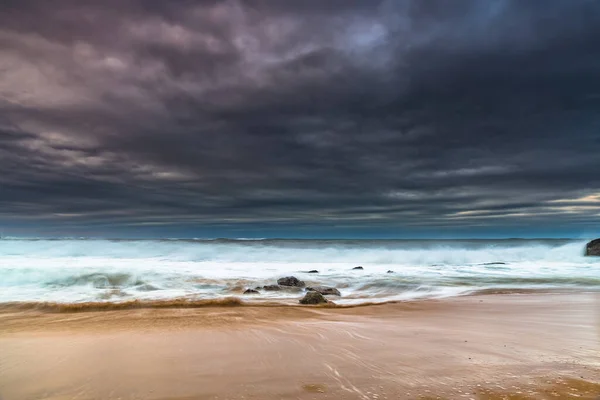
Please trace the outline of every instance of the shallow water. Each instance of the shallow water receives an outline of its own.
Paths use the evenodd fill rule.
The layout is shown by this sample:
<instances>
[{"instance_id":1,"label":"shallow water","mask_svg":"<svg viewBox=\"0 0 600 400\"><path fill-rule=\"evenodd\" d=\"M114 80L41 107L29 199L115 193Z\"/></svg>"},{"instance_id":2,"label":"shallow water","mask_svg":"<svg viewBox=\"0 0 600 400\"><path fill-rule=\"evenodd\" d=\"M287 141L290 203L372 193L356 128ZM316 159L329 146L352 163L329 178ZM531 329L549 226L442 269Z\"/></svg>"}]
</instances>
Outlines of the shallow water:
<instances>
[{"instance_id":1,"label":"shallow water","mask_svg":"<svg viewBox=\"0 0 600 400\"><path fill-rule=\"evenodd\" d=\"M336 286L343 295L333 301L340 304L454 296L486 289L571 289L594 290L600 288L600 259L582 256L586 241L581 240L252 240L34 240L0 239L0 302L51 302L72 303L93 301L118 302L133 300L162 300L182 298L197 300L241 296L244 289L275 283L278 277L293 275L311 284ZM258 295L243 296L250 301L271 301L294 302L302 295L296 291L262 292ZM364 267L363 271L351 269L359 265ZM319 274L309 274L308 270L318 270Z\"/></svg>"}]
</instances>

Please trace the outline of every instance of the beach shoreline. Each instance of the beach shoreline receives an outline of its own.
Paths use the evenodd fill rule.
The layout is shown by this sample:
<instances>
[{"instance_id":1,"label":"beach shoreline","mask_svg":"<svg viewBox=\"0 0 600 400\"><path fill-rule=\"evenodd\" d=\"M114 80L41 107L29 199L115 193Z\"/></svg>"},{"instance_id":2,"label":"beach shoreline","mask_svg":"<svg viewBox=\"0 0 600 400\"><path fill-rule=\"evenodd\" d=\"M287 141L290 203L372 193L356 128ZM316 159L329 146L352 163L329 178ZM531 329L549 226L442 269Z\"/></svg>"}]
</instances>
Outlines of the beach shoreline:
<instances>
[{"instance_id":1,"label":"beach shoreline","mask_svg":"<svg viewBox=\"0 0 600 400\"><path fill-rule=\"evenodd\" d=\"M4 399L214 399L338 399L457 398L493 399L511 392L517 398L548 398L554 390L593 399L600 394L600 293L551 293L489 294L358 307L330 307L250 306L116 310L96 312L54 312L5 308L0 311L0 396Z\"/></svg>"}]
</instances>

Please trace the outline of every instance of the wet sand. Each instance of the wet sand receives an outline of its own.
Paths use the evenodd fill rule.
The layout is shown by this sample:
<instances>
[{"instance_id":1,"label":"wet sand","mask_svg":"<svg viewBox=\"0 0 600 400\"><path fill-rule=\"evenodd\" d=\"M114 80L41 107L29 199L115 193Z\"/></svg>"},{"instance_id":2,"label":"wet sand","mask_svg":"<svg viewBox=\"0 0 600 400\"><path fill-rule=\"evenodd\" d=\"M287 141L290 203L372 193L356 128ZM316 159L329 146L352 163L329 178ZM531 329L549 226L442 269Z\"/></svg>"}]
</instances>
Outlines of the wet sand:
<instances>
[{"instance_id":1,"label":"wet sand","mask_svg":"<svg viewBox=\"0 0 600 400\"><path fill-rule=\"evenodd\" d=\"M457 298L350 308L294 307L243 307L161 308L76 312L53 312L11 307L0 309L0 396L1 400L26 399L377 399L597 399L600 395L600 293L529 294L490 294Z\"/></svg>"}]
</instances>

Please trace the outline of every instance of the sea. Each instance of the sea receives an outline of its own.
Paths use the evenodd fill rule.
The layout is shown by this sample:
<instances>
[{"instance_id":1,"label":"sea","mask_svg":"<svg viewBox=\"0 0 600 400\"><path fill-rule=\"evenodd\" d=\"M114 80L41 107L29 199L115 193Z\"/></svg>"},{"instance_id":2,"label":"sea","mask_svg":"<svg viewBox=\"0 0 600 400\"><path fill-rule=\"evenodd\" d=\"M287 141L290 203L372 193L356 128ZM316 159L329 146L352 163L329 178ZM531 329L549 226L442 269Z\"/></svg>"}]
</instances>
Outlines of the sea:
<instances>
[{"instance_id":1,"label":"sea","mask_svg":"<svg viewBox=\"0 0 600 400\"><path fill-rule=\"evenodd\" d=\"M342 295L329 298L337 304L348 305L458 296L484 291L559 290L594 291L600 290L600 257L584 257L585 240L532 240L516 239L494 240L369 240L181 239L146 240L48 239L2 239L0 243L0 303L114 303L135 301L139 303L175 300L193 301L238 298L244 303L271 303L296 304L303 293L297 290L266 291L260 288L258 294L242 294L246 289L275 284L279 277L294 276L310 285L330 286L338 289Z\"/></svg>"}]
</instances>

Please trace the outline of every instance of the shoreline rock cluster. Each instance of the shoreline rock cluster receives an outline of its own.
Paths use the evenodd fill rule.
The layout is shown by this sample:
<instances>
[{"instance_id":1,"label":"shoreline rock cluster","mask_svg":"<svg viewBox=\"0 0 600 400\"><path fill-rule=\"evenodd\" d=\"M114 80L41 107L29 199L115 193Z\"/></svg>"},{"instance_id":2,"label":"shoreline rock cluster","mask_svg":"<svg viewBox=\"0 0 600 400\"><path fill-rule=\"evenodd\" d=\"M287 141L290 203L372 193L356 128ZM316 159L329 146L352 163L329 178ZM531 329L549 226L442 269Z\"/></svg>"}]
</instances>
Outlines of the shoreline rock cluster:
<instances>
[{"instance_id":1,"label":"shoreline rock cluster","mask_svg":"<svg viewBox=\"0 0 600 400\"><path fill-rule=\"evenodd\" d=\"M269 291L279 291L284 290L301 291L303 288L306 292L303 298L299 300L299 304L314 304L333 303L324 296L336 296L341 297L341 293L337 288L333 287L319 285L307 287L305 282L300 280L294 276L278 278L277 284L260 286L255 288L248 288L242 293L245 295L260 294L260 290ZM352 270L364 270L362 266L352 268ZM307 272L313 274L318 273L318 270L312 270Z\"/></svg>"},{"instance_id":2,"label":"shoreline rock cluster","mask_svg":"<svg viewBox=\"0 0 600 400\"><path fill-rule=\"evenodd\" d=\"M299 300L299 304L315 304L332 303L324 296L342 296L338 288L318 285L316 286L306 286L306 283L293 276L278 278L277 284L267 285L260 287L246 289L243 293L245 295L260 294L260 290L269 291L294 290L300 292L303 288L306 293L303 298ZM600 257L600 237L587 243L585 249L585 256ZM506 264L503 262L496 262L492 263L485 263L481 265L501 265ZM304 271L309 274L319 274L318 270ZM365 270L362 266L352 267L352 270ZM388 269L387 274L392 274L395 272Z\"/></svg>"}]
</instances>

